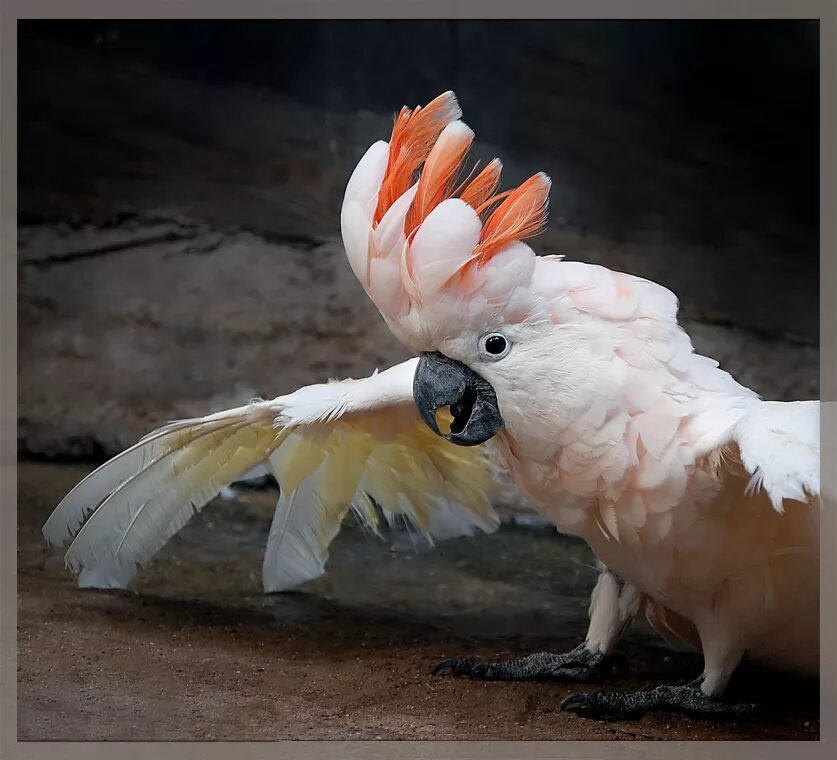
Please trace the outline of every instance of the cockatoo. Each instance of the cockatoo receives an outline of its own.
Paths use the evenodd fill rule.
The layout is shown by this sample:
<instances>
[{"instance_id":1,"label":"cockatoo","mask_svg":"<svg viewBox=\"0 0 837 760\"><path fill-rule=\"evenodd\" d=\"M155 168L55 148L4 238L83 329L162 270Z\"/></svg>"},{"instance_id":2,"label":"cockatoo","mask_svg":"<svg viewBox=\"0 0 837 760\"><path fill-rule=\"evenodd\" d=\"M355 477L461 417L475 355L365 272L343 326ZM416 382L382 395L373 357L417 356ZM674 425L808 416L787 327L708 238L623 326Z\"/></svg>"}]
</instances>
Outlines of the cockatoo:
<instances>
[{"instance_id":1,"label":"cockatoo","mask_svg":"<svg viewBox=\"0 0 837 760\"><path fill-rule=\"evenodd\" d=\"M371 527L399 512L432 537L454 536L497 527L491 500L503 471L559 531L584 538L600 563L585 642L568 653L540 653L507 662L444 660L436 669L483 679L595 681L603 677L618 641L633 618L643 612L657 632L700 648L705 670L695 682L634 693L599 692L570 695L562 706L585 715L629 717L657 708L715 715L751 713L755 706L723 701L724 689L743 656L781 668L815 675L819 661L819 402L765 403L708 358L698 355L677 320L677 300L669 290L645 279L553 256L537 256L525 241L545 226L550 179L540 172L510 191L498 192L501 164L497 159L459 179L475 134L463 123L455 95L448 91L423 107L400 110L389 142L378 141L364 154L347 184L341 215L342 234L350 267L396 337L418 357L370 377L308 386L289 395L161 428L95 471L64 498L43 529L50 544L73 539L65 558L85 586L122 586L200 508L224 487L264 461L277 477L281 491L264 558L265 590L287 588L322 572L329 544L349 508Z\"/></svg>"}]
</instances>

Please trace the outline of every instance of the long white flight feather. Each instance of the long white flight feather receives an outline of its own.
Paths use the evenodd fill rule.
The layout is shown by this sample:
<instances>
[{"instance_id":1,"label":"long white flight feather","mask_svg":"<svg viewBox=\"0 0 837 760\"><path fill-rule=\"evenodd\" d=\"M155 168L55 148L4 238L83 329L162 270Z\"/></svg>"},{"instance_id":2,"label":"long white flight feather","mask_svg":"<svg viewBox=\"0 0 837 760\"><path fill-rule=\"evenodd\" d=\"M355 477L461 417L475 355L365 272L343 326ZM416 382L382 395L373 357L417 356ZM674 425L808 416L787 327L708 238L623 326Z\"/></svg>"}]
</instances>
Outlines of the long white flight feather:
<instances>
[{"instance_id":1,"label":"long white flight feather","mask_svg":"<svg viewBox=\"0 0 837 760\"><path fill-rule=\"evenodd\" d=\"M380 516L398 512L417 530L437 539L495 529L499 521L490 504L499 473L485 451L459 449L431 433L420 420L412 402L412 377L417 359L413 359L367 378L311 386L271 401L260 401L198 419L176 421L156 431L90 474L64 498L43 528L48 542L59 545L76 534L64 558L83 586L103 588L124 587L142 566L209 501L232 482L264 471L267 462L283 489L270 532L263 569L265 590L280 590L321 574L332 542L348 509L353 509L363 524L378 534Z\"/></svg>"}]
</instances>

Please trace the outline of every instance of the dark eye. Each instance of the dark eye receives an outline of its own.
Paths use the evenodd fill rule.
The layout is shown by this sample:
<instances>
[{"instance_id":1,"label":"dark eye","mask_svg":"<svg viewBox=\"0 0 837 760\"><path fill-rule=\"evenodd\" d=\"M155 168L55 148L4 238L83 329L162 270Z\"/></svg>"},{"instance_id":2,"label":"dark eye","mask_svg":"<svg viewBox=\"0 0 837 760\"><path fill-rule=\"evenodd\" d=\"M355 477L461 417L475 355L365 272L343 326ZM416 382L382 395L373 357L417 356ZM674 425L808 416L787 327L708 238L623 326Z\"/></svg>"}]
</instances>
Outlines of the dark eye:
<instances>
[{"instance_id":1,"label":"dark eye","mask_svg":"<svg viewBox=\"0 0 837 760\"><path fill-rule=\"evenodd\" d=\"M485 353L494 358L499 358L505 355L510 348L508 340L501 334L497 333L493 333L483 337L482 343Z\"/></svg>"}]
</instances>

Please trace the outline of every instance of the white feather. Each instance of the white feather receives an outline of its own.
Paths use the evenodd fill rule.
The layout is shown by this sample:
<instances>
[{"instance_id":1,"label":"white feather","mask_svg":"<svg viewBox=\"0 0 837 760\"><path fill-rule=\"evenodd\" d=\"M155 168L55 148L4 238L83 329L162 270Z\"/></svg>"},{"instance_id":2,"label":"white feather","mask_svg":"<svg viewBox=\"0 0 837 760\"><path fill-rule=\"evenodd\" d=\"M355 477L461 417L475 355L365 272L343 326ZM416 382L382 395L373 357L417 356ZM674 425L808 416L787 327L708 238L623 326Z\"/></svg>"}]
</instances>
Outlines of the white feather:
<instances>
[{"instance_id":1,"label":"white feather","mask_svg":"<svg viewBox=\"0 0 837 760\"><path fill-rule=\"evenodd\" d=\"M327 423L349 414L393 406L405 405L414 409L412 382L418 362L416 357L360 380L344 380L306 386L292 393L274 400L273 404L277 412L277 423L294 426Z\"/></svg>"},{"instance_id":2,"label":"white feather","mask_svg":"<svg viewBox=\"0 0 837 760\"><path fill-rule=\"evenodd\" d=\"M250 407L242 407L228 410L196 420L181 420L170 423L146 436L137 443L99 467L87 476L68 493L52 513L43 527L44 537L50 545L61 546L73 537L89 512L94 509L121 484L136 475L163 455L175 450L183 439L196 434L198 424L202 433L210 432L230 423L230 419Z\"/></svg>"},{"instance_id":3,"label":"white feather","mask_svg":"<svg viewBox=\"0 0 837 760\"><path fill-rule=\"evenodd\" d=\"M262 576L264 592L271 593L289 589L323 574L329 553L329 546L339 531L345 511L338 516L330 515L317 496L315 488L316 477L309 477L290 495L281 494L274 515L263 560Z\"/></svg>"},{"instance_id":4,"label":"white feather","mask_svg":"<svg viewBox=\"0 0 837 760\"><path fill-rule=\"evenodd\" d=\"M820 422L818 401L763 402L741 420L733 431L733 439L739 446L742 462L751 476L750 489L764 489L777 512L783 511L783 500L807 501L820 495Z\"/></svg>"},{"instance_id":5,"label":"white feather","mask_svg":"<svg viewBox=\"0 0 837 760\"><path fill-rule=\"evenodd\" d=\"M389 155L389 144L385 141L381 140L372 144L367 150L356 166L347 184L344 196L344 202L356 203L365 209L369 209L370 219L372 210L370 206L376 201L379 188L384 176Z\"/></svg>"},{"instance_id":6,"label":"white feather","mask_svg":"<svg viewBox=\"0 0 837 760\"><path fill-rule=\"evenodd\" d=\"M70 569L79 572L84 568L97 567L86 578L97 578L102 575L126 578L147 562L190 518L222 489L267 455L266 448L273 439L270 419L267 433L252 426L253 420L232 422L229 426L197 438L191 447L184 447L171 456L159 459L119 487L97 508L81 529L68 549L65 560ZM205 452L195 447L210 444ZM209 441L214 435L218 441Z\"/></svg>"},{"instance_id":7,"label":"white feather","mask_svg":"<svg viewBox=\"0 0 837 760\"><path fill-rule=\"evenodd\" d=\"M419 228L410 246L409 256L412 263L413 280L423 293L433 292L442 285L461 268L465 261L471 257L478 242L482 227L480 219L475 210L459 198L449 198L433 209Z\"/></svg>"},{"instance_id":8,"label":"white feather","mask_svg":"<svg viewBox=\"0 0 837 760\"><path fill-rule=\"evenodd\" d=\"M481 451L461 449L433 435L420 420L411 395L416 358L362 380L347 380L305 387L289 395L197 419L175 422L153 433L88 476L59 505L44 527L45 536L55 544L76 533L64 559L84 587L123 588L135 574L195 513L233 481L264 474L266 458L284 490L273 521L263 568L265 589L276 591L320 574L346 511L352 507L375 533L379 514L371 508L368 495L436 538L470 534L474 529L493 530L498 522L489 501L487 485L497 468ZM294 459L299 442L307 447Z\"/></svg>"}]
</instances>

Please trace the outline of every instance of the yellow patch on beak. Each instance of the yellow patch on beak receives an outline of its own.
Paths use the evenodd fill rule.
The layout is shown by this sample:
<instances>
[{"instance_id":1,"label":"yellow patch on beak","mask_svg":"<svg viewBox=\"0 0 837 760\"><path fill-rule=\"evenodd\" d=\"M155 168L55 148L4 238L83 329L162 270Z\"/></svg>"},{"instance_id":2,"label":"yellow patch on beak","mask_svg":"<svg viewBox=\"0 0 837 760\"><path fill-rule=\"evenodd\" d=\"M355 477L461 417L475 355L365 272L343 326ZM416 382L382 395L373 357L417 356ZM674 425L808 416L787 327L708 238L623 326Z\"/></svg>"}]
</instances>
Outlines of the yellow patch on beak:
<instances>
[{"instance_id":1,"label":"yellow patch on beak","mask_svg":"<svg viewBox=\"0 0 837 760\"><path fill-rule=\"evenodd\" d=\"M450 435L453 421L453 416L450 411L450 407L441 407L435 412L435 417L440 434L444 436Z\"/></svg>"}]
</instances>

